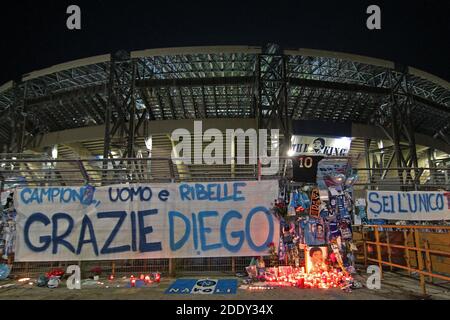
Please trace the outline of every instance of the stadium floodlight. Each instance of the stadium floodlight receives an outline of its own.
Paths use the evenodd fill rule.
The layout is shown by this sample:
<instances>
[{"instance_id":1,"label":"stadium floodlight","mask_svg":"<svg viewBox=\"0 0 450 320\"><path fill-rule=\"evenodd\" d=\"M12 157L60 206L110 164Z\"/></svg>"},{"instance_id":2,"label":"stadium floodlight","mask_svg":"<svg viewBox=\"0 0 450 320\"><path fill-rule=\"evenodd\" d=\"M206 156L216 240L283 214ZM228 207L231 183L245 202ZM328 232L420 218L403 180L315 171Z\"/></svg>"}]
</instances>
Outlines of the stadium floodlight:
<instances>
[{"instance_id":1,"label":"stadium floodlight","mask_svg":"<svg viewBox=\"0 0 450 320\"><path fill-rule=\"evenodd\" d=\"M145 144L148 151L152 151L153 141L152 136L150 136L145 139Z\"/></svg>"},{"instance_id":2,"label":"stadium floodlight","mask_svg":"<svg viewBox=\"0 0 450 320\"><path fill-rule=\"evenodd\" d=\"M56 145L55 144L52 148L51 155L52 153L52 158L55 159L59 158L58 157L58 146Z\"/></svg>"},{"instance_id":3,"label":"stadium floodlight","mask_svg":"<svg viewBox=\"0 0 450 320\"><path fill-rule=\"evenodd\" d=\"M287 153L287 156L290 157L291 157L295 155L295 151L293 149L289 149Z\"/></svg>"}]
</instances>

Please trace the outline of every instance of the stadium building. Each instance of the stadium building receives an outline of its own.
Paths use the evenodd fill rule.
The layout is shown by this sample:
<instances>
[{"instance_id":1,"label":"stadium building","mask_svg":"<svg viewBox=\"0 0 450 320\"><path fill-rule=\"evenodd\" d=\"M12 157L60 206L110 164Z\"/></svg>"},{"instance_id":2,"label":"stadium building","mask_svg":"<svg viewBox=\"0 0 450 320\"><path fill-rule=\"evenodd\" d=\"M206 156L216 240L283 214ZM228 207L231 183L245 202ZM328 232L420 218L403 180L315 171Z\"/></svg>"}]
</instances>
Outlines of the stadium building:
<instances>
[{"instance_id":1,"label":"stadium building","mask_svg":"<svg viewBox=\"0 0 450 320\"><path fill-rule=\"evenodd\" d=\"M0 87L0 177L5 200L14 188L35 187L93 186L97 187L126 184L278 180L283 198L288 196L292 188L304 187L303 181L295 181L292 158L302 154L306 144L317 144L329 159L345 159L358 177L353 186L353 197L366 199L367 191L405 192L410 191L444 192L450 189L450 84L444 80L420 70L394 62L349 54L306 49L284 50L272 43L264 47L225 46L154 49L98 56L65 63L24 75L21 80L7 83ZM182 128L194 133L195 121L201 121L203 131L213 128L225 133L227 129L261 129L278 130L277 142L268 144L280 153L276 172L271 175L260 174L266 165L262 161L238 163L234 160L222 164L184 163L174 151L175 143L171 137L174 130ZM248 265L250 257L222 257L101 261L103 267L118 273L143 270L202 272L238 272ZM360 226L354 237L362 244L356 258L388 267L402 265L406 271L418 270L432 274L450 272L450 260L435 257L410 263L418 250L413 249L394 253L379 242L400 240L379 235L377 230L366 228L374 238L363 238L365 226ZM55 260L47 263L15 262L12 270L20 273L33 274L56 264ZM403 235L401 246L413 247L413 233L420 229L405 229L398 232ZM434 239L422 234L433 250L450 253L450 246L432 248ZM190 143L201 143L205 149L208 143L195 135ZM372 244L379 254L371 257L367 250ZM230 156L235 160L237 144L233 143ZM251 152L246 151L247 161L252 159ZM438 225L438 229L448 231L448 227ZM85 268L95 262L83 262ZM253 147L246 141L246 150ZM393 261L402 256L402 263Z\"/></svg>"}]
</instances>

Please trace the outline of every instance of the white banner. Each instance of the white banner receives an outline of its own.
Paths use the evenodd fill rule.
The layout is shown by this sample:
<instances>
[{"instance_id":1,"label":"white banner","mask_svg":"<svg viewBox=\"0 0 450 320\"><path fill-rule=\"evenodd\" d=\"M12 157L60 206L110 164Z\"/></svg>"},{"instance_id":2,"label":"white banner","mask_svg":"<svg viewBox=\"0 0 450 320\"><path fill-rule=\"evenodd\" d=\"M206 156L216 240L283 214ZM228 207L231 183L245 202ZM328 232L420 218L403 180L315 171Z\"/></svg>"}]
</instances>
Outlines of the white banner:
<instances>
[{"instance_id":1,"label":"white banner","mask_svg":"<svg viewBox=\"0 0 450 320\"><path fill-rule=\"evenodd\" d=\"M304 136L294 135L291 140L291 149L294 153L293 156L302 155L312 155L335 156L347 156L349 152L351 144L351 138L346 137L334 138L330 137L312 136Z\"/></svg>"},{"instance_id":2,"label":"white banner","mask_svg":"<svg viewBox=\"0 0 450 320\"><path fill-rule=\"evenodd\" d=\"M67 261L163 258L241 256L255 256L268 255L268 243L277 242L279 237L279 221L270 213L271 205L278 195L278 181L249 181L249 182L195 183L136 185L122 185L95 188L81 187L29 188L18 189L15 195L15 203L18 214L17 223L18 225L15 261Z\"/></svg>"},{"instance_id":3,"label":"white banner","mask_svg":"<svg viewBox=\"0 0 450 320\"><path fill-rule=\"evenodd\" d=\"M10 191L6 191L0 192L0 206L5 206L7 202L7 200L12 190Z\"/></svg>"},{"instance_id":4,"label":"white banner","mask_svg":"<svg viewBox=\"0 0 450 320\"><path fill-rule=\"evenodd\" d=\"M367 214L369 219L405 220L429 221L438 220L450 220L450 192L407 192L385 191L367 191Z\"/></svg>"}]
</instances>

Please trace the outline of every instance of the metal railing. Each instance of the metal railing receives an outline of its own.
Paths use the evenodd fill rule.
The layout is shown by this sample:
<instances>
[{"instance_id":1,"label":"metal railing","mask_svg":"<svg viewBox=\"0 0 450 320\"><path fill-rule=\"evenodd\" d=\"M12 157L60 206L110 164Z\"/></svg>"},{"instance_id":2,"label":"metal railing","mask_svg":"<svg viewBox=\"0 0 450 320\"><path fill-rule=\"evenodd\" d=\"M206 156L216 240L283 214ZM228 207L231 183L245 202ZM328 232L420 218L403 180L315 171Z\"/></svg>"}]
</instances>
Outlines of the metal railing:
<instances>
[{"instance_id":1,"label":"metal railing","mask_svg":"<svg viewBox=\"0 0 450 320\"><path fill-rule=\"evenodd\" d=\"M385 190L401 189L412 190L427 190L437 188L446 189L450 189L450 168L403 168L405 167L397 168L393 168L383 169L383 174L380 173L380 169L368 168L355 168L354 170L358 173L359 177L358 182L354 185L378 188L382 188Z\"/></svg>"},{"instance_id":2,"label":"metal railing","mask_svg":"<svg viewBox=\"0 0 450 320\"><path fill-rule=\"evenodd\" d=\"M232 159L230 164L201 165L181 163L181 159L155 157L151 158L86 159L36 159L0 154L0 181L5 185L19 186L24 185L40 186L63 185L107 185L127 183L178 182L222 180L249 180L272 179L292 179L292 158L280 158L276 165L278 170L269 176L261 176L261 169L265 167L258 162L258 164L237 164L236 159ZM450 189L450 168L393 168L383 169L383 174L380 173L380 169L368 168L352 168L360 176L354 187L362 189L405 190L421 190Z\"/></svg>"},{"instance_id":3,"label":"metal railing","mask_svg":"<svg viewBox=\"0 0 450 320\"><path fill-rule=\"evenodd\" d=\"M364 262L366 267L370 262L378 264L383 277L383 266L389 267L391 271L395 269L405 270L409 276L415 273L419 275L420 286L424 295L426 292L426 283L432 283L435 278L446 282L450 282L450 246L445 247L445 242L436 244L432 244L425 236L432 234L446 239L448 244L450 237L450 226L428 226L411 225L407 226L393 225L365 225L360 227L362 235ZM434 266L433 261L437 261L437 257L448 259L448 266L438 271ZM431 248L438 245L441 249Z\"/></svg>"},{"instance_id":4,"label":"metal railing","mask_svg":"<svg viewBox=\"0 0 450 320\"><path fill-rule=\"evenodd\" d=\"M220 273L226 275L236 274L237 272L246 273L245 268L250 264L252 257L231 257L209 258L191 258L169 259L148 259L89 261L43 262L15 262L12 256L7 263L11 266L11 274L17 277L36 277L57 268L65 271L69 265L79 265L81 270L81 275L83 278L90 277L92 268L101 268L103 277L113 274L117 277L146 274L153 272L158 272L165 276L189 275L190 274L197 275L216 274ZM265 263L270 263L267 258Z\"/></svg>"}]
</instances>

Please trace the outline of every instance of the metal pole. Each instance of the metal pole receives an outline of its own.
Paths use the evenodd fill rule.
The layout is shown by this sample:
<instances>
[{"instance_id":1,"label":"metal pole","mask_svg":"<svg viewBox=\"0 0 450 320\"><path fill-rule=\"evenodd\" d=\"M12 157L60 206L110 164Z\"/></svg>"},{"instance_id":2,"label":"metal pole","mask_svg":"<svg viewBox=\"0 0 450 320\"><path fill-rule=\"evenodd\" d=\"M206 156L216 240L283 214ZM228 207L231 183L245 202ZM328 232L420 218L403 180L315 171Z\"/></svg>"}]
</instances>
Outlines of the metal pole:
<instances>
[{"instance_id":1,"label":"metal pole","mask_svg":"<svg viewBox=\"0 0 450 320\"><path fill-rule=\"evenodd\" d=\"M174 260L173 258L169 258L169 274L170 276L174 276L174 269L173 260Z\"/></svg>"},{"instance_id":2,"label":"metal pole","mask_svg":"<svg viewBox=\"0 0 450 320\"><path fill-rule=\"evenodd\" d=\"M411 116L411 106L409 103L407 106L407 124L409 139L409 147L411 160L411 164L414 169L414 188L417 192L418 188L418 180L417 178L419 174L418 167L417 151L416 146L415 136L415 132L412 121Z\"/></svg>"},{"instance_id":3,"label":"metal pole","mask_svg":"<svg viewBox=\"0 0 450 320\"><path fill-rule=\"evenodd\" d=\"M174 164L172 159L168 159L169 168L171 181L173 184L175 181L175 177Z\"/></svg>"},{"instance_id":4,"label":"metal pole","mask_svg":"<svg viewBox=\"0 0 450 320\"><path fill-rule=\"evenodd\" d=\"M385 231L387 247L388 255L388 260L390 264L392 264L391 248L390 243L389 235L389 231L386 229ZM390 265L390 270L393 271L393 269L392 265Z\"/></svg>"},{"instance_id":5,"label":"metal pole","mask_svg":"<svg viewBox=\"0 0 450 320\"><path fill-rule=\"evenodd\" d=\"M105 179L107 175L106 171L108 168L108 162L110 151L111 132L110 128L112 103L113 96L114 68L114 63L113 58L111 58L110 65L109 74L109 78L108 93L108 98L106 106L105 115L105 122L104 139L103 162L103 179Z\"/></svg>"},{"instance_id":6,"label":"metal pole","mask_svg":"<svg viewBox=\"0 0 450 320\"><path fill-rule=\"evenodd\" d=\"M262 114L261 110L262 106L262 102L261 81L261 62L262 56L260 55L259 54L256 60L256 75L255 88L256 94L255 113L255 117L257 121L257 128L260 128L262 124Z\"/></svg>"},{"instance_id":7,"label":"metal pole","mask_svg":"<svg viewBox=\"0 0 450 320\"><path fill-rule=\"evenodd\" d=\"M11 121L10 124L10 135L9 148L8 153L18 153L17 150L17 114L18 99L19 99L17 91L18 91L18 87L17 89L18 84L14 82L13 87L13 103L9 109L9 113Z\"/></svg>"},{"instance_id":8,"label":"metal pole","mask_svg":"<svg viewBox=\"0 0 450 320\"><path fill-rule=\"evenodd\" d=\"M368 258L367 252L366 235L365 227L363 225L362 227L362 237L363 243L364 259L364 266L367 267L368 263L367 257Z\"/></svg>"},{"instance_id":9,"label":"metal pole","mask_svg":"<svg viewBox=\"0 0 450 320\"><path fill-rule=\"evenodd\" d=\"M430 168L434 168L435 166L435 164L433 160L434 150L433 148L429 148L427 152L428 162L429 169ZM435 177L436 173L432 170L430 170L430 183L433 184L435 183Z\"/></svg>"},{"instance_id":10,"label":"metal pole","mask_svg":"<svg viewBox=\"0 0 450 320\"><path fill-rule=\"evenodd\" d=\"M134 59L132 62L132 77L131 81L130 104L129 109L128 111L130 116L129 123L128 141L127 148L127 157L131 158L135 156L134 151L135 129L135 116L136 112L135 91L136 65L136 63Z\"/></svg>"},{"instance_id":11,"label":"metal pole","mask_svg":"<svg viewBox=\"0 0 450 320\"><path fill-rule=\"evenodd\" d=\"M381 277L383 279L382 259L381 252L380 239L379 235L379 231L378 226L375 226L375 237L376 241L377 257L378 264L380 269Z\"/></svg>"},{"instance_id":12,"label":"metal pole","mask_svg":"<svg viewBox=\"0 0 450 320\"><path fill-rule=\"evenodd\" d=\"M22 120L20 124L19 134L17 146L17 153L22 153L24 148L25 136L27 119L26 108L26 101L27 87L27 83L26 81L24 85L23 102L22 107L20 111L19 118L20 119Z\"/></svg>"},{"instance_id":13,"label":"metal pole","mask_svg":"<svg viewBox=\"0 0 450 320\"><path fill-rule=\"evenodd\" d=\"M402 158L403 157L401 148L400 144L400 140L398 128L397 117L397 105L395 102L391 107L392 122L392 126L394 143L394 147L397 165L398 169L403 167ZM398 170L398 176L400 185L401 184L403 184L403 174L402 170Z\"/></svg>"},{"instance_id":14,"label":"metal pole","mask_svg":"<svg viewBox=\"0 0 450 320\"><path fill-rule=\"evenodd\" d=\"M371 190L372 190L371 184L372 182L372 173L370 159L370 145L371 141L370 139L366 139L364 140L365 156L366 167L368 170L368 185L369 183L368 189Z\"/></svg>"},{"instance_id":15,"label":"metal pole","mask_svg":"<svg viewBox=\"0 0 450 320\"><path fill-rule=\"evenodd\" d=\"M426 262L427 271L430 273L432 273L432 263L430 253L429 251L430 249L429 241L427 240L425 240L424 243L425 244ZM433 282L433 279L431 275L429 277L429 281L432 282Z\"/></svg>"},{"instance_id":16,"label":"metal pole","mask_svg":"<svg viewBox=\"0 0 450 320\"><path fill-rule=\"evenodd\" d=\"M408 230L405 229L403 232L404 234L404 246L406 247L405 252L406 258L406 262L408 269L408 275L411 276L410 256L408 246Z\"/></svg>"},{"instance_id":17,"label":"metal pole","mask_svg":"<svg viewBox=\"0 0 450 320\"><path fill-rule=\"evenodd\" d=\"M417 258L418 262L418 269L422 272L424 268L423 258L422 253L421 251L416 251ZM423 273L420 273L420 283L422 290L423 294L426 294L426 288L425 277ZM412 232L414 232L415 246L418 249L420 249L420 236L418 231L417 229Z\"/></svg>"}]
</instances>

